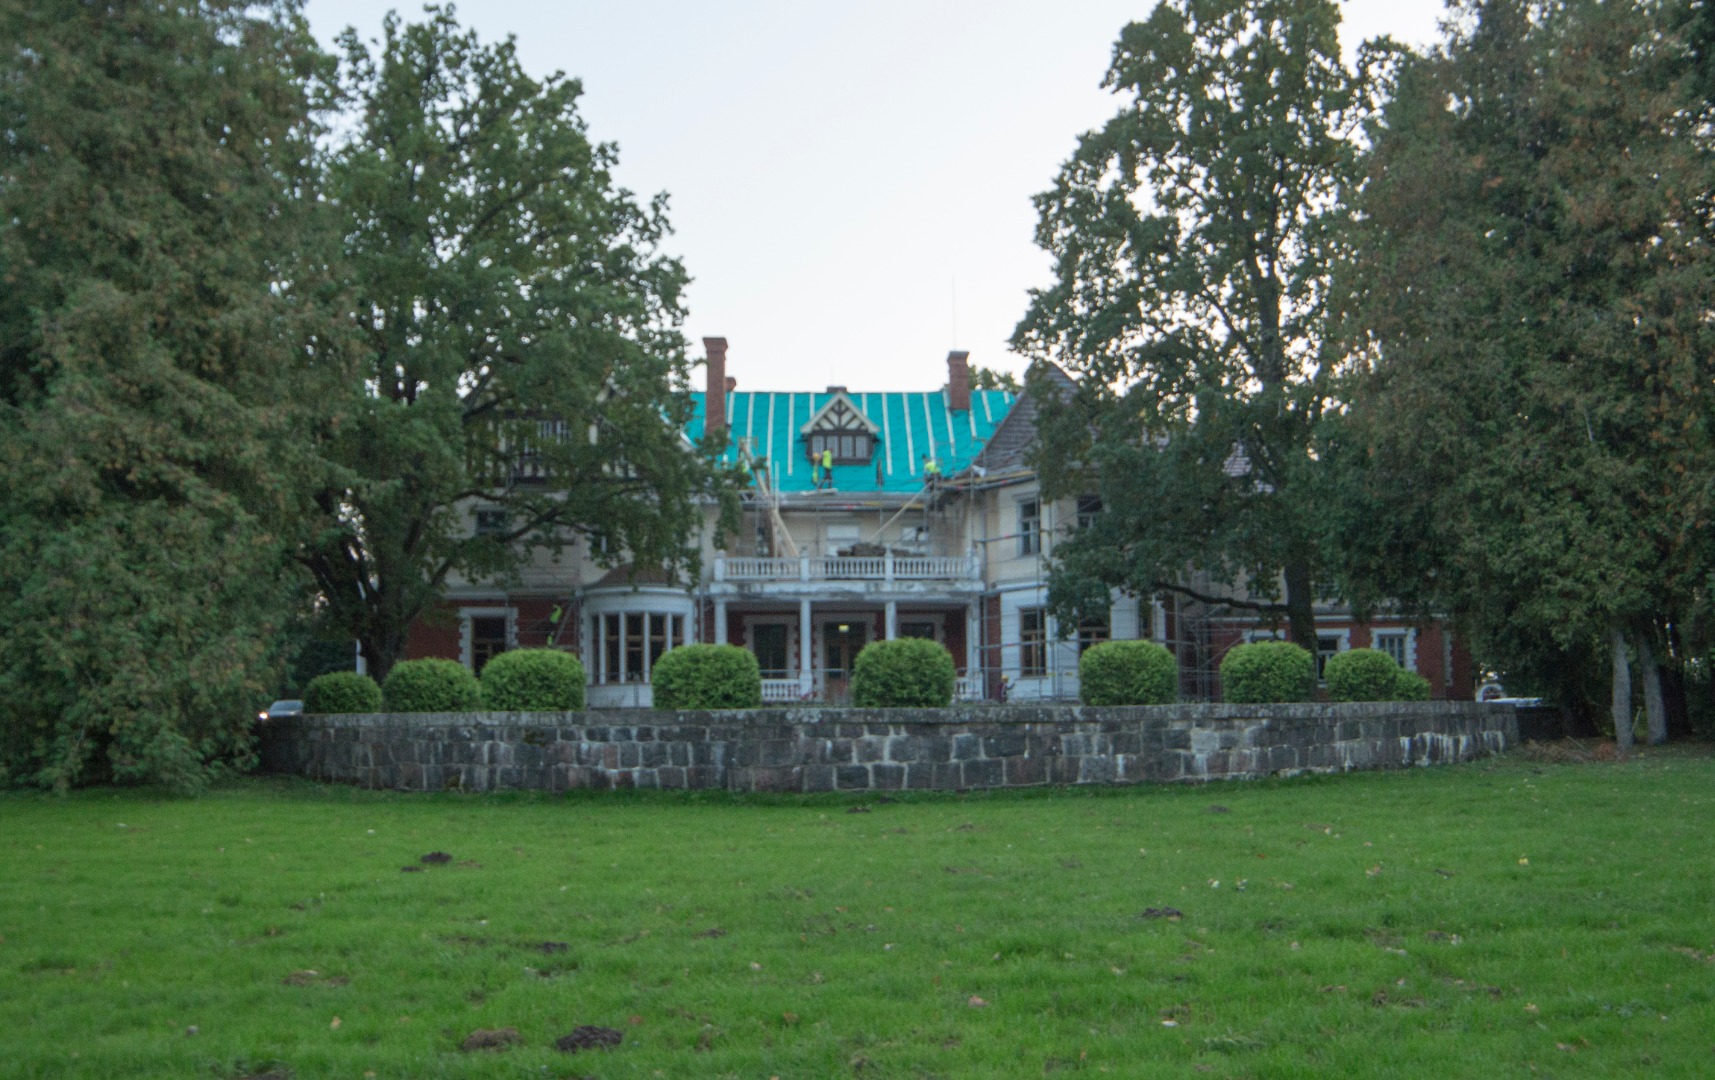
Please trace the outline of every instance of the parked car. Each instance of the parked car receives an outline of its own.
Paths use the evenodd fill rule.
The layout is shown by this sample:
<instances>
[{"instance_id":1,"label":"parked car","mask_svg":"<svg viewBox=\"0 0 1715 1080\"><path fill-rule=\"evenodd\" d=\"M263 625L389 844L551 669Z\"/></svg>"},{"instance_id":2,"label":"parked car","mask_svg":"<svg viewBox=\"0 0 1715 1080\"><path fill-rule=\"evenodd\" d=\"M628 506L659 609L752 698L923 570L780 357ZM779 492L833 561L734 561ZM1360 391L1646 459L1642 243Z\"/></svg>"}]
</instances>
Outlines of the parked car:
<instances>
[{"instance_id":1,"label":"parked car","mask_svg":"<svg viewBox=\"0 0 1715 1080\"><path fill-rule=\"evenodd\" d=\"M303 715L304 707L303 700L291 699L282 699L275 701L266 709L259 714L259 719L265 722L271 720Z\"/></svg>"}]
</instances>

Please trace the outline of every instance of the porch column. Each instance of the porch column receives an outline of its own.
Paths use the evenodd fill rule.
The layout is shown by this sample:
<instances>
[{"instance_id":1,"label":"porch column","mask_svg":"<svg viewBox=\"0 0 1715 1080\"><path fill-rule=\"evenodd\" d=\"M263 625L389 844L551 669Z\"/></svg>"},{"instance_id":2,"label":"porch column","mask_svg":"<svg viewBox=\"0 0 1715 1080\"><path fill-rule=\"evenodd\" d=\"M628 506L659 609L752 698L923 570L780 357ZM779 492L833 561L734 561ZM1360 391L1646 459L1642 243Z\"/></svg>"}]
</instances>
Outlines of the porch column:
<instances>
[{"instance_id":1,"label":"porch column","mask_svg":"<svg viewBox=\"0 0 1715 1080\"><path fill-rule=\"evenodd\" d=\"M811 617L811 602L808 598L800 600L799 629L800 653L800 687L802 696L809 697L814 691L813 659Z\"/></svg>"},{"instance_id":2,"label":"porch column","mask_svg":"<svg viewBox=\"0 0 1715 1080\"><path fill-rule=\"evenodd\" d=\"M713 643L723 645L728 643L728 628L726 602L722 599L715 599L714 604L714 616Z\"/></svg>"},{"instance_id":3,"label":"porch column","mask_svg":"<svg viewBox=\"0 0 1715 1080\"><path fill-rule=\"evenodd\" d=\"M966 674L980 690L984 685L981 677L983 673L980 610L977 605L967 603L966 614L966 647L965 668Z\"/></svg>"},{"instance_id":4,"label":"porch column","mask_svg":"<svg viewBox=\"0 0 1715 1080\"><path fill-rule=\"evenodd\" d=\"M888 599L885 603L885 616L884 627L885 639L890 641L895 639L898 635L898 618L897 601Z\"/></svg>"}]
</instances>

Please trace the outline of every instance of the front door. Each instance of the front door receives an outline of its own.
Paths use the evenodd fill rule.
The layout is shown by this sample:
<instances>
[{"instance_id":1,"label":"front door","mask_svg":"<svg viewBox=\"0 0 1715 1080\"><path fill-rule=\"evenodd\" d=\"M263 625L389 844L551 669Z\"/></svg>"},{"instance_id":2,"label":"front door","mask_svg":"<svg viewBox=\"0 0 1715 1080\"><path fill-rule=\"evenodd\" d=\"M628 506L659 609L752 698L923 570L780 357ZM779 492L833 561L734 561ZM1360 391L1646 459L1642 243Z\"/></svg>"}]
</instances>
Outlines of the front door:
<instances>
[{"instance_id":1,"label":"front door","mask_svg":"<svg viewBox=\"0 0 1715 1080\"><path fill-rule=\"evenodd\" d=\"M824 624L825 699L832 703L845 703L849 697L849 682L857 654L867 644L868 628L866 623L851 620Z\"/></svg>"}]
</instances>

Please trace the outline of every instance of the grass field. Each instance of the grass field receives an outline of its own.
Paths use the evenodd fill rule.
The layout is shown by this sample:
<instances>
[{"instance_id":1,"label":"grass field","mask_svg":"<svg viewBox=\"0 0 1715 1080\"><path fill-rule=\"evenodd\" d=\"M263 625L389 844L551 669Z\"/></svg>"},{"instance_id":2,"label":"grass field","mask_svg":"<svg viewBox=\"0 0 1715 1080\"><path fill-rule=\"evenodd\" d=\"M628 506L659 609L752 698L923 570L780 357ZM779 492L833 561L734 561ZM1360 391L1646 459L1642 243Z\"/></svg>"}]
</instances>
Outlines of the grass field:
<instances>
[{"instance_id":1,"label":"grass field","mask_svg":"<svg viewBox=\"0 0 1715 1080\"><path fill-rule=\"evenodd\" d=\"M955 1077L1071 1074L1182 1077L1715 1076L1715 758L1698 749L1646 754L1625 763L1556 764L1517 757L1462 767L1216 786L900 798L405 796L253 780L186 802L132 791L0 797L0 1072L5 1077ZM554 1040L587 1023L621 1030L618 1047L562 1054ZM512 1028L521 1040L507 1049L460 1050L473 1030Z\"/></svg>"}]
</instances>

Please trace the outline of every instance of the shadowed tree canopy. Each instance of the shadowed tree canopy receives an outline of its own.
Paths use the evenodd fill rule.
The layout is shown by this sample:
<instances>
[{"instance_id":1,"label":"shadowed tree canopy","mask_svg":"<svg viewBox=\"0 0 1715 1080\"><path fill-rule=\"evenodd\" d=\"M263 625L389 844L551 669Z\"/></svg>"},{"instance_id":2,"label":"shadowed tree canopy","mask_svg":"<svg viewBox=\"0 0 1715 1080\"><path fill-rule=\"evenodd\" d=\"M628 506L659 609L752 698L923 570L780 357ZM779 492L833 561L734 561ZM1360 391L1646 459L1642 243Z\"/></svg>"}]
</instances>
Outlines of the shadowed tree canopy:
<instances>
[{"instance_id":1,"label":"shadowed tree canopy","mask_svg":"<svg viewBox=\"0 0 1715 1080\"><path fill-rule=\"evenodd\" d=\"M0 0L0 429L0 780L60 787L93 779L164 782L189 791L225 766L249 762L254 710L279 680L285 631L301 598L289 553L308 470L299 449L300 402L316 399L327 343L312 271L325 257L315 222L314 93L327 65L292 2L95 4L56 0Z\"/></svg>"},{"instance_id":2,"label":"shadowed tree canopy","mask_svg":"<svg viewBox=\"0 0 1715 1080\"><path fill-rule=\"evenodd\" d=\"M692 409L680 322L685 272L658 249L667 228L664 195L642 204L612 182L615 147L591 142L576 108L580 85L559 75L533 80L519 67L513 43L483 44L446 10L429 8L426 21L408 25L391 15L373 48L347 31L342 81L357 125L332 162L330 190L344 216L353 318L366 350L363 374L348 387L340 421L325 432L321 448L338 470L319 498L325 529L303 556L326 599L328 619L358 639L378 678L401 656L409 623L440 595L450 577L504 580L535 552L588 538L596 549L654 566L683 562L698 521L692 499L709 489L711 474L680 433Z\"/></svg>"},{"instance_id":3,"label":"shadowed tree canopy","mask_svg":"<svg viewBox=\"0 0 1715 1080\"><path fill-rule=\"evenodd\" d=\"M1080 609L1105 610L1110 587L1145 596L1165 589L1193 593L1186 571L1249 590L1248 606L1287 621L1294 639L1314 649L1313 602L1323 578L1315 505L1317 429L1334 396L1340 357L1331 328L1328 284L1346 215L1339 196L1358 168L1351 133L1372 109L1369 74L1344 66L1337 36L1339 12L1332 0L1164 0L1149 18L1124 29L1105 83L1127 102L1105 127L1085 135L1051 191L1039 196L1038 242L1056 258L1055 284L1036 292L1013 341L1021 351L1056 362L1081 383L1075 395L1041 394L1044 416L1037 463L1050 496L1096 492L1105 511L1058 549L1050 597L1068 625Z\"/></svg>"},{"instance_id":4,"label":"shadowed tree canopy","mask_svg":"<svg viewBox=\"0 0 1715 1080\"><path fill-rule=\"evenodd\" d=\"M1578 693L1591 682L1567 657L1599 657L1615 642L1630 641L1649 685L1657 659L1683 650L1678 630L1706 604L1712 503L1710 316L1715 307L1710 194L1715 188L1706 106L1698 107L1694 84L1703 76L1670 4L1497 0L1455 4L1452 37L1439 49L1402 66L1396 98L1376 127L1354 270L1362 350L1370 362L1341 453L1348 488L1330 522L1348 561L1349 590L1362 601L1382 594L1460 613L1485 660L1541 684ZM1651 701L1652 731L1664 737L1657 702ZM1629 740L1630 706L1619 733Z\"/></svg>"}]
</instances>

